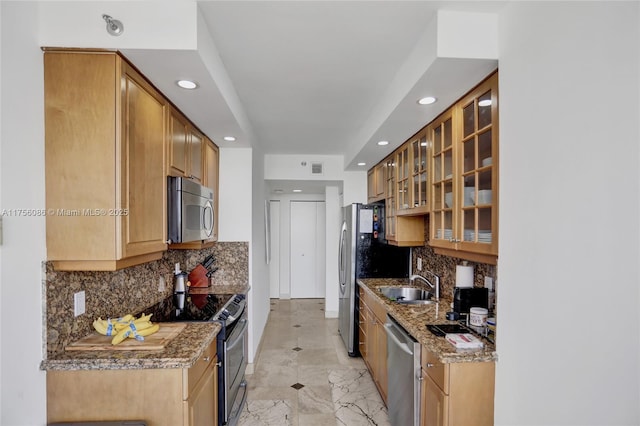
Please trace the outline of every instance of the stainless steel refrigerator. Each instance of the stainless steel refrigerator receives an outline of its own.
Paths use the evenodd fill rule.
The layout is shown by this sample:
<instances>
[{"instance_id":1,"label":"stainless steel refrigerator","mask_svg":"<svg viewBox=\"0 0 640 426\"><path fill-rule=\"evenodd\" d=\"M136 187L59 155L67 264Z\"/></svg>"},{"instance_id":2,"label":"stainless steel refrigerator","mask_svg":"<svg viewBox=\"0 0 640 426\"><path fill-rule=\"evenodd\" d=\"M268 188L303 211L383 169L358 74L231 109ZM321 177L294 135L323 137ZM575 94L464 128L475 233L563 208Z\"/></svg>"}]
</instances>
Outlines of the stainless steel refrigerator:
<instances>
[{"instance_id":1,"label":"stainless steel refrigerator","mask_svg":"<svg viewBox=\"0 0 640 426\"><path fill-rule=\"evenodd\" d=\"M405 247L397 247L386 244L384 229L384 203L366 204L356 203L343 207L343 219L340 232L339 261L339 323L338 330L345 344L349 356L359 356L358 321L358 313L359 299L356 282L357 278L400 278L409 277L410 249Z\"/></svg>"}]
</instances>

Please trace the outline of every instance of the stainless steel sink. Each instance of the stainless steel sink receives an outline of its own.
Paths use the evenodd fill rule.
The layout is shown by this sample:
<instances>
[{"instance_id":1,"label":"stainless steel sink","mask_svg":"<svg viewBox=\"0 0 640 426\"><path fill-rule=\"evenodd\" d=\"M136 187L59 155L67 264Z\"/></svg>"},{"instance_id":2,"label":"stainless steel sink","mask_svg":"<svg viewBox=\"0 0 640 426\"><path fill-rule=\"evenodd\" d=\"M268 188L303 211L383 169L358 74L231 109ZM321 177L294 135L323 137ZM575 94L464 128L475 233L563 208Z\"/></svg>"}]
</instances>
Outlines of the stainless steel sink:
<instances>
[{"instance_id":1,"label":"stainless steel sink","mask_svg":"<svg viewBox=\"0 0 640 426\"><path fill-rule=\"evenodd\" d=\"M384 286L377 289L382 295L397 303L410 304L427 304L436 303L433 299L433 293L427 291L423 289L412 287L396 287Z\"/></svg>"}]
</instances>

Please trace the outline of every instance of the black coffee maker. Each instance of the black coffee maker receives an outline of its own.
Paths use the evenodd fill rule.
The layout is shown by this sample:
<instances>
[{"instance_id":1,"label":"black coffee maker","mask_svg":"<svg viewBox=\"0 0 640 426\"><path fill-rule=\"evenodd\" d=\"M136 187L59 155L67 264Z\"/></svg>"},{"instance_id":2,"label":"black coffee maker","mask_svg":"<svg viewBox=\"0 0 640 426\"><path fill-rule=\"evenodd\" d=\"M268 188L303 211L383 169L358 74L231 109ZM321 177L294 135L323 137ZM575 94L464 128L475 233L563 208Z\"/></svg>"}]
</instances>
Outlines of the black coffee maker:
<instances>
[{"instance_id":1,"label":"black coffee maker","mask_svg":"<svg viewBox=\"0 0 640 426\"><path fill-rule=\"evenodd\" d=\"M453 311L462 314L468 315L471 307L475 307L488 308L488 289L486 288L473 287L469 288L460 288L456 287L454 290Z\"/></svg>"}]
</instances>

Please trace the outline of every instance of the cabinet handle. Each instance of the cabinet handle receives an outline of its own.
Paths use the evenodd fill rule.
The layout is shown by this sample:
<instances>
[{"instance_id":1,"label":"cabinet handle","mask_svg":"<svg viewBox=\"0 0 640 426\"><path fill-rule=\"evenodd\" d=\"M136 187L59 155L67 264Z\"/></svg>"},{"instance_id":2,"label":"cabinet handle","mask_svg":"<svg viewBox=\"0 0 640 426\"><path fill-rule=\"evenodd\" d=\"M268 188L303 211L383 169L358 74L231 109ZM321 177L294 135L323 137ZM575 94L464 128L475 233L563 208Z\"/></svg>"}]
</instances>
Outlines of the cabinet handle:
<instances>
[{"instance_id":1,"label":"cabinet handle","mask_svg":"<svg viewBox=\"0 0 640 426\"><path fill-rule=\"evenodd\" d=\"M222 362L220 361L215 364L217 367L221 367L222 366Z\"/></svg>"},{"instance_id":2,"label":"cabinet handle","mask_svg":"<svg viewBox=\"0 0 640 426\"><path fill-rule=\"evenodd\" d=\"M207 356L202 359L206 362L209 362L211 358L208 356Z\"/></svg>"},{"instance_id":3,"label":"cabinet handle","mask_svg":"<svg viewBox=\"0 0 640 426\"><path fill-rule=\"evenodd\" d=\"M427 363L426 366L428 368L434 367L434 364L432 363Z\"/></svg>"},{"instance_id":4,"label":"cabinet handle","mask_svg":"<svg viewBox=\"0 0 640 426\"><path fill-rule=\"evenodd\" d=\"M169 240L166 240L166 244L172 244L173 243L171 239L167 239Z\"/></svg>"}]
</instances>

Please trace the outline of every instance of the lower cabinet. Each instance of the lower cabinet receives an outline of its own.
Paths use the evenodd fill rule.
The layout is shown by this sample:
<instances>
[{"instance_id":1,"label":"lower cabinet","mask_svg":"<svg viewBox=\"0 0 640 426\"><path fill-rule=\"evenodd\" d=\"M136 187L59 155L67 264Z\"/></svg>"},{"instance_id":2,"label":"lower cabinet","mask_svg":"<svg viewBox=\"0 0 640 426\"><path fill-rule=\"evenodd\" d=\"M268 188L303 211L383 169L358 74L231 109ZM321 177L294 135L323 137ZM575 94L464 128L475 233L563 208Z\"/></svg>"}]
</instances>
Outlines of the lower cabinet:
<instances>
[{"instance_id":1,"label":"lower cabinet","mask_svg":"<svg viewBox=\"0 0 640 426\"><path fill-rule=\"evenodd\" d=\"M359 291L360 297L360 326L359 334L360 340L360 352L370 372L378 390L385 404L387 403L388 373L387 372L387 338L384 326L386 319L386 310L382 304L377 301L362 288L360 287Z\"/></svg>"},{"instance_id":2,"label":"lower cabinet","mask_svg":"<svg viewBox=\"0 0 640 426\"><path fill-rule=\"evenodd\" d=\"M421 426L490 426L494 424L494 415L495 362L475 362L442 364L435 354L422 346L422 379Z\"/></svg>"},{"instance_id":3,"label":"lower cabinet","mask_svg":"<svg viewBox=\"0 0 640 426\"><path fill-rule=\"evenodd\" d=\"M94 370L54 371L47 371L47 419L48 423L59 422L144 420L150 426L217 426L217 359L214 340L213 345L209 347L196 363L189 369Z\"/></svg>"}]
</instances>

